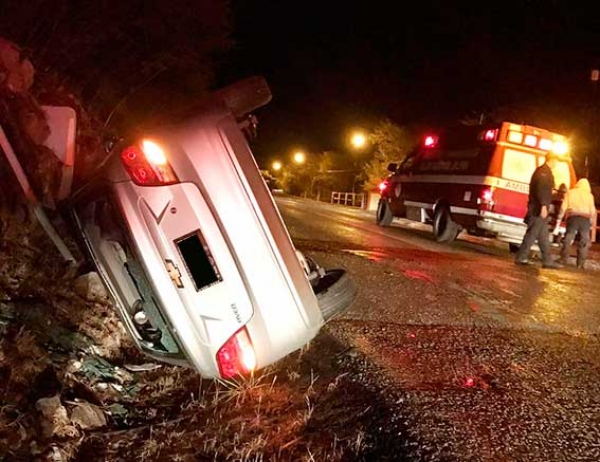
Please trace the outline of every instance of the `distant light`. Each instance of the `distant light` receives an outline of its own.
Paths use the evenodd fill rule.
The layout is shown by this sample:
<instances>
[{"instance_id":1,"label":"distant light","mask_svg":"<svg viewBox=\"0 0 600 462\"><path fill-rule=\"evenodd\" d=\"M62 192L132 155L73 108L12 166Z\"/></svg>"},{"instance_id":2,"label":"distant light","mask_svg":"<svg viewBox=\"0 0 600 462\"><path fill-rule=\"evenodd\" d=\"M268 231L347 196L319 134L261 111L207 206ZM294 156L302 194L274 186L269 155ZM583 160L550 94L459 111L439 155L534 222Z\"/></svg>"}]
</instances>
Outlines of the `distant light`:
<instances>
[{"instance_id":1,"label":"distant light","mask_svg":"<svg viewBox=\"0 0 600 462\"><path fill-rule=\"evenodd\" d=\"M278 171L281 170L282 166L282 163L278 161L274 161L271 166L274 171Z\"/></svg>"},{"instance_id":2,"label":"distant light","mask_svg":"<svg viewBox=\"0 0 600 462\"><path fill-rule=\"evenodd\" d=\"M474 383L474 379L471 377L467 377L465 381L465 386L468 387L473 387L475 382Z\"/></svg>"},{"instance_id":3,"label":"distant light","mask_svg":"<svg viewBox=\"0 0 600 462\"><path fill-rule=\"evenodd\" d=\"M367 139L365 135L363 133L359 132L355 132L351 137L350 141L352 145L353 146L358 149L362 148L366 145Z\"/></svg>"},{"instance_id":4,"label":"distant light","mask_svg":"<svg viewBox=\"0 0 600 462\"><path fill-rule=\"evenodd\" d=\"M294 162L298 164L303 164L306 160L306 156L304 153L304 152L299 151L295 153L294 152L293 158Z\"/></svg>"},{"instance_id":5,"label":"distant light","mask_svg":"<svg viewBox=\"0 0 600 462\"><path fill-rule=\"evenodd\" d=\"M427 147L431 148L436 146L438 140L436 136L430 135L429 135L425 137L424 142L424 146Z\"/></svg>"}]
</instances>

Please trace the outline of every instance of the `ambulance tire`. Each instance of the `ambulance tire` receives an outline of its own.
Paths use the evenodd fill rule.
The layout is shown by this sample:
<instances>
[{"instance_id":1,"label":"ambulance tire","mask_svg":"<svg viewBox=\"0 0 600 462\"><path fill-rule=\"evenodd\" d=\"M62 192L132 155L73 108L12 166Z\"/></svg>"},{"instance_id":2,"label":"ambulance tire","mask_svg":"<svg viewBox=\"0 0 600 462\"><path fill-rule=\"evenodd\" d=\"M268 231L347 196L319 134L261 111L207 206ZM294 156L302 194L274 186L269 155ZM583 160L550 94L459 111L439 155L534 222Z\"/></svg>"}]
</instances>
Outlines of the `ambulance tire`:
<instances>
[{"instance_id":1,"label":"ambulance tire","mask_svg":"<svg viewBox=\"0 0 600 462\"><path fill-rule=\"evenodd\" d=\"M433 224L433 231L437 242L451 243L455 240L461 230L460 226L452 220L448 207L444 206L437 207L434 217Z\"/></svg>"},{"instance_id":2,"label":"ambulance tire","mask_svg":"<svg viewBox=\"0 0 600 462\"><path fill-rule=\"evenodd\" d=\"M376 220L378 225L382 227L387 227L392 223L393 219L393 214L391 210L388 202L384 199L380 199L378 205L376 216Z\"/></svg>"}]
</instances>

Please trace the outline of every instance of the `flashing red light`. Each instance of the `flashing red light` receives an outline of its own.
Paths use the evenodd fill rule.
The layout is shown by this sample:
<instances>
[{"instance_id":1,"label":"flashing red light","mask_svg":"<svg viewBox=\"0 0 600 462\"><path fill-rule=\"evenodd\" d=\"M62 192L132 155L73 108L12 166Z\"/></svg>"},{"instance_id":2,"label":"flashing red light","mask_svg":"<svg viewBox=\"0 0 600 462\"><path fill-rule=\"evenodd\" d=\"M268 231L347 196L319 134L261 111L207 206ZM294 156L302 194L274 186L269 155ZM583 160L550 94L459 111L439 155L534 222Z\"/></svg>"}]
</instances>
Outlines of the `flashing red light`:
<instances>
[{"instance_id":1,"label":"flashing red light","mask_svg":"<svg viewBox=\"0 0 600 462\"><path fill-rule=\"evenodd\" d=\"M465 381L465 386L468 387L473 387L475 383L474 379L471 377L467 377Z\"/></svg>"},{"instance_id":2,"label":"flashing red light","mask_svg":"<svg viewBox=\"0 0 600 462\"><path fill-rule=\"evenodd\" d=\"M438 138L437 137L432 135L429 135L425 137L424 142L424 146L430 148L432 148L436 146L438 141Z\"/></svg>"},{"instance_id":3,"label":"flashing red light","mask_svg":"<svg viewBox=\"0 0 600 462\"><path fill-rule=\"evenodd\" d=\"M493 190L491 189L485 189L482 193L482 199L486 202L493 202Z\"/></svg>"},{"instance_id":4,"label":"flashing red light","mask_svg":"<svg viewBox=\"0 0 600 462\"><path fill-rule=\"evenodd\" d=\"M217 362L221 376L226 379L232 378L241 375L247 375L255 370L257 363L255 352L251 342L246 328L242 328L233 335L219 350L216 356Z\"/></svg>"},{"instance_id":5,"label":"flashing red light","mask_svg":"<svg viewBox=\"0 0 600 462\"><path fill-rule=\"evenodd\" d=\"M129 146L122 151L121 158L123 164L126 170L134 182L141 186L155 186L172 184L179 181L167 161L161 148L155 143L145 140L144 141L141 148L136 145Z\"/></svg>"},{"instance_id":6,"label":"flashing red light","mask_svg":"<svg viewBox=\"0 0 600 462\"><path fill-rule=\"evenodd\" d=\"M489 129L484 132L484 140L489 142L490 141L495 141L498 131L497 129Z\"/></svg>"},{"instance_id":7,"label":"flashing red light","mask_svg":"<svg viewBox=\"0 0 600 462\"><path fill-rule=\"evenodd\" d=\"M378 186L378 190L379 188L380 192L384 192L387 188L388 184L387 181L382 181Z\"/></svg>"}]
</instances>

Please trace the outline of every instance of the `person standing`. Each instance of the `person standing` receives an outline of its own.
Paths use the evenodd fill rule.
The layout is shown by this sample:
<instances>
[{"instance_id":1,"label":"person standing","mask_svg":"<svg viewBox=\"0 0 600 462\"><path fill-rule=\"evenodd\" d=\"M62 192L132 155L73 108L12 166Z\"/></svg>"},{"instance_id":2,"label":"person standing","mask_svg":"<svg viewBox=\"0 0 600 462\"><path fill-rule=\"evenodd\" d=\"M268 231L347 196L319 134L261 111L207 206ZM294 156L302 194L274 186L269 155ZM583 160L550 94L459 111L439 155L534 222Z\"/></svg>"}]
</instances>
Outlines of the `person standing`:
<instances>
[{"instance_id":1,"label":"person standing","mask_svg":"<svg viewBox=\"0 0 600 462\"><path fill-rule=\"evenodd\" d=\"M554 186L554 177L552 171L556 166L559 160L559 156L553 152L549 152L546 156L545 163L537 168L531 177L527 212L525 219L527 225L527 229L515 259L515 264L527 265L531 263L528 259L529 252L536 240L542 254L542 268L561 268L563 265L553 260L551 255L548 224L548 219L549 207L552 201L552 194Z\"/></svg>"},{"instance_id":2,"label":"person standing","mask_svg":"<svg viewBox=\"0 0 600 462\"><path fill-rule=\"evenodd\" d=\"M591 243L590 238L591 226L595 225L596 219L596 211L594 197L591 192L591 187L588 179L582 178L577 183L574 188L570 189L566 194L563 201L558 215L554 234L558 235L561 221L566 215L567 221L567 228L561 251L560 263L566 264L568 260L570 248L577 234L579 235L579 241L577 249L577 267L583 269Z\"/></svg>"}]
</instances>

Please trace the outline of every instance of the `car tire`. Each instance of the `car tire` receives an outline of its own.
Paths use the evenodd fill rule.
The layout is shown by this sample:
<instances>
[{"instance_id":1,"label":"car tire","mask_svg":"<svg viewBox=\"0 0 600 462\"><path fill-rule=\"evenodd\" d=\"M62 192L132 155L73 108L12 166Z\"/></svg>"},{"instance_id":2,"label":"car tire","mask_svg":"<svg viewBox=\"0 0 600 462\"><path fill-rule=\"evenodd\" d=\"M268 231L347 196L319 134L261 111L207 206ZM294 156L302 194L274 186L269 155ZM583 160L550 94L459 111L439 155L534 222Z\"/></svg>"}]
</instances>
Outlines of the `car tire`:
<instances>
[{"instance_id":1,"label":"car tire","mask_svg":"<svg viewBox=\"0 0 600 462\"><path fill-rule=\"evenodd\" d=\"M313 288L325 322L346 312L352 305L356 299L358 290L356 286L345 270L340 269L327 270L324 276L320 279L318 284Z\"/></svg>"},{"instance_id":2,"label":"car tire","mask_svg":"<svg viewBox=\"0 0 600 462\"><path fill-rule=\"evenodd\" d=\"M433 231L436 241L439 242L449 243L455 240L461 230L460 226L453 221L448 206L438 206L435 212L433 223Z\"/></svg>"},{"instance_id":3,"label":"car tire","mask_svg":"<svg viewBox=\"0 0 600 462\"><path fill-rule=\"evenodd\" d=\"M378 225L382 227L387 227L392 223L393 219L393 214L390 208L388 201L384 199L380 199L378 205L376 216L376 220Z\"/></svg>"}]
</instances>

